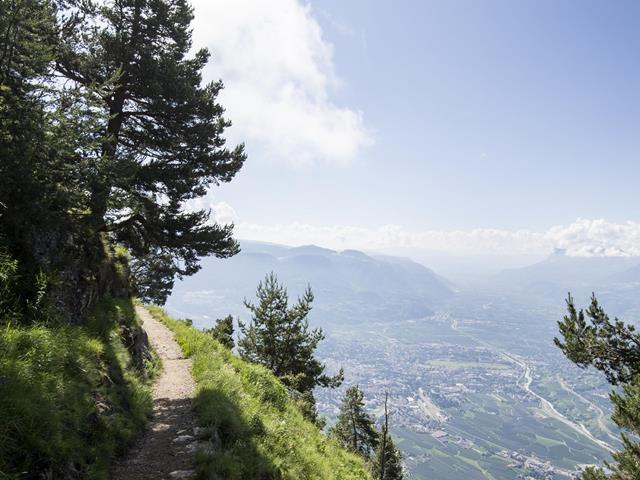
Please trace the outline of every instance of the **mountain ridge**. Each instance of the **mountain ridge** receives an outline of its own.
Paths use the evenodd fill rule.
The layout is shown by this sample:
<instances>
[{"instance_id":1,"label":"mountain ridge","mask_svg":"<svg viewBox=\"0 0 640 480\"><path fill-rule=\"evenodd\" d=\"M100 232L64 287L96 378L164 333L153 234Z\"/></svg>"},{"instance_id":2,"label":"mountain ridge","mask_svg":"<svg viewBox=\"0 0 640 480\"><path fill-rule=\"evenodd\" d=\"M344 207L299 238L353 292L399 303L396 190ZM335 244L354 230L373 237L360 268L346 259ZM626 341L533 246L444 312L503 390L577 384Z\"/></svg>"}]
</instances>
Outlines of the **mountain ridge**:
<instances>
[{"instance_id":1,"label":"mountain ridge","mask_svg":"<svg viewBox=\"0 0 640 480\"><path fill-rule=\"evenodd\" d=\"M170 310L192 316L196 324L207 325L206 317L214 318L228 314L241 315L245 313L241 299L253 297L257 284L272 270L288 288L293 296L301 294L307 286L311 286L316 297L315 310L318 321L359 321L365 318L422 316L431 312L432 308L455 295L453 284L423 265L406 258L369 254L353 249L338 251L312 245L294 247L251 241L242 241L240 254L224 261L208 258L203 260L201 273L177 283L167 305ZM215 297L216 303L208 300Z\"/></svg>"}]
</instances>

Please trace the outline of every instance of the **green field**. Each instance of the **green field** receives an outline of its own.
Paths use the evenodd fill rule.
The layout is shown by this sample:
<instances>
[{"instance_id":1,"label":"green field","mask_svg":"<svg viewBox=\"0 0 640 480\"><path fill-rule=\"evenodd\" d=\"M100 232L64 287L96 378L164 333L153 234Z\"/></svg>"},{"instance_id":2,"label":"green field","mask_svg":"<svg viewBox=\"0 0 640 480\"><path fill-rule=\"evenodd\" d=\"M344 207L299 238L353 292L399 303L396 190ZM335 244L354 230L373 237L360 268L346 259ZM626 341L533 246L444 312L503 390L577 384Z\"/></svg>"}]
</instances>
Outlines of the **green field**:
<instances>
[{"instance_id":1,"label":"green field","mask_svg":"<svg viewBox=\"0 0 640 480\"><path fill-rule=\"evenodd\" d=\"M563 479L579 465L600 463L610 458L606 450L572 426L555 417L534 394L526 390L525 364L531 378L530 389L548 400L565 419L582 423L599 439L616 442L603 434L598 422L610 423L608 411L604 421L590 402L604 408L607 400L599 400L595 392L602 394L601 382L575 368L571 370L559 352L555 350L551 329L548 334L535 322L521 322L514 329L512 316L500 320L506 327L498 327L496 319L453 321L450 315L431 318L380 324L364 331L345 325L332 332L333 360L353 366L359 361L366 366L361 377L357 378L365 391L376 391L377 385L392 383L391 397L399 398L401 414L396 414L396 432L411 478L429 480L510 480L519 476L546 475L550 478ZM418 412L400 399L417 397L418 388L427 393L431 401L447 415L447 421L426 423L424 430L413 425L422 423ZM574 394L560 382L562 377L589 401ZM430 434L437 429L445 431L448 436L437 439ZM370 352L381 352L373 360ZM371 381L372 370L377 377L376 382ZM556 473L542 473L553 467Z\"/></svg>"}]
</instances>

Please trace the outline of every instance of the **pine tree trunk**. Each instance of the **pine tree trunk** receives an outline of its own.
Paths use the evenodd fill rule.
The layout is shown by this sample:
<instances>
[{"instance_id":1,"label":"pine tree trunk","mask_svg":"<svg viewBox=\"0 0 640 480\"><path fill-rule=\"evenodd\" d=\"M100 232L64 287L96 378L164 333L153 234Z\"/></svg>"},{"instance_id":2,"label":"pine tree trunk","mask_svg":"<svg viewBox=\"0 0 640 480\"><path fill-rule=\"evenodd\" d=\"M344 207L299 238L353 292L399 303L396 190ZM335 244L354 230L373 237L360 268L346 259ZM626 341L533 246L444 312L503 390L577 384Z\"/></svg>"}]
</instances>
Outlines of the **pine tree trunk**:
<instances>
[{"instance_id":1,"label":"pine tree trunk","mask_svg":"<svg viewBox=\"0 0 640 480\"><path fill-rule=\"evenodd\" d=\"M380 475L379 480L384 480L385 476L386 458L387 441L388 427L388 391L385 395L385 419L383 429L382 444L380 450Z\"/></svg>"},{"instance_id":2,"label":"pine tree trunk","mask_svg":"<svg viewBox=\"0 0 640 480\"><path fill-rule=\"evenodd\" d=\"M123 122L123 111L126 94L125 88L121 86L116 89L112 100L109 104L109 119L105 136L102 147L102 160L100 163L100 169L97 173L91 194L90 203L91 212L90 217L90 224L97 231L102 231L106 229L105 218L108 208L109 198L112 186L110 179L111 175L110 173L116 166L116 158L118 142L118 138Z\"/></svg>"},{"instance_id":3,"label":"pine tree trunk","mask_svg":"<svg viewBox=\"0 0 640 480\"><path fill-rule=\"evenodd\" d=\"M352 405L350 407L350 414L352 422L353 436L352 441L354 452L358 452L358 440L356 423Z\"/></svg>"}]
</instances>

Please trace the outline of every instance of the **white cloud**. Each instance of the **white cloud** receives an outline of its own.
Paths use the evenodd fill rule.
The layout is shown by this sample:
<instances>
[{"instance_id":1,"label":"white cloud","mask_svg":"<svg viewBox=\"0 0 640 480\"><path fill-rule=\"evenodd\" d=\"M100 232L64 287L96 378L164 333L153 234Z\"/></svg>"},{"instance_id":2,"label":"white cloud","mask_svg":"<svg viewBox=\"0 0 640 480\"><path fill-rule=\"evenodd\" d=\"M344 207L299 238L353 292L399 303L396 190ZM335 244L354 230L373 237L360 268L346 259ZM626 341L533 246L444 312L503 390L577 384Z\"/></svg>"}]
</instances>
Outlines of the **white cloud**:
<instances>
[{"instance_id":1,"label":"white cloud","mask_svg":"<svg viewBox=\"0 0 640 480\"><path fill-rule=\"evenodd\" d=\"M234 140L247 140L248 148L257 143L271 156L285 159L295 164L325 161L344 164L353 161L363 147L372 143L371 135L365 128L361 111L335 105L330 96L331 90L339 86L339 80L335 74L331 46L323 37L321 28L314 18L309 5L303 5L297 0L273 0L269 1L243 0L195 0L194 47L207 45L212 53L212 60L207 67L205 77L209 80L223 79L225 86L220 99L233 123Z\"/></svg>"},{"instance_id":2,"label":"white cloud","mask_svg":"<svg viewBox=\"0 0 640 480\"><path fill-rule=\"evenodd\" d=\"M211 212L210 223L217 223L221 225L234 224L238 222L238 216L234 208L225 201L216 202L212 194L210 192L208 195L190 200L185 205L185 210L190 212L193 211L206 210Z\"/></svg>"},{"instance_id":3,"label":"white cloud","mask_svg":"<svg viewBox=\"0 0 640 480\"><path fill-rule=\"evenodd\" d=\"M228 203L224 202L217 202L210 206L212 213L213 220L217 223L221 225L234 224L238 221L238 217L236 211Z\"/></svg>"},{"instance_id":4,"label":"white cloud","mask_svg":"<svg viewBox=\"0 0 640 480\"><path fill-rule=\"evenodd\" d=\"M254 224L241 222L236 224L236 235L240 238L266 241L291 245L314 244L337 249L354 248L384 251L398 247L406 247L458 254L500 254L509 255L550 253L555 247L565 249L568 255L589 256L640 255L640 223L630 222L620 224L599 220L578 220L572 224L553 227L543 232L524 230L480 229L451 231L435 230L411 232L397 225L387 225L376 228L368 228L352 226L316 226L302 223L267 225Z\"/></svg>"},{"instance_id":5,"label":"white cloud","mask_svg":"<svg viewBox=\"0 0 640 480\"><path fill-rule=\"evenodd\" d=\"M603 219L590 220L580 219L570 225L553 227L545 234L545 238L556 247L566 249L568 254L579 256L617 256L640 255L640 223L633 222L619 223L610 223Z\"/></svg>"}]
</instances>

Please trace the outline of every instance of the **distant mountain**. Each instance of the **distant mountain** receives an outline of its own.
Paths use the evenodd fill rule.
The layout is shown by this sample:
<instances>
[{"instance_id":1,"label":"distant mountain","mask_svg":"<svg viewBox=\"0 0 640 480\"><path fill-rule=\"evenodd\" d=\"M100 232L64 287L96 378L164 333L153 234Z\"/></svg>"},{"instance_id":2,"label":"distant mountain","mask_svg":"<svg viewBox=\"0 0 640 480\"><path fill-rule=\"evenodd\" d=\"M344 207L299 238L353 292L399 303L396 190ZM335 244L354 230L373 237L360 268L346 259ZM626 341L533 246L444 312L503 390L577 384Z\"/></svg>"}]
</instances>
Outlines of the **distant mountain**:
<instances>
[{"instance_id":1,"label":"distant mountain","mask_svg":"<svg viewBox=\"0 0 640 480\"><path fill-rule=\"evenodd\" d=\"M606 282L613 284L640 284L640 264L639 264L620 272L616 273L607 277Z\"/></svg>"},{"instance_id":2,"label":"distant mountain","mask_svg":"<svg viewBox=\"0 0 640 480\"><path fill-rule=\"evenodd\" d=\"M310 284L316 297L313 317L320 322L363 322L388 319L414 318L430 314L433 308L454 295L452 285L429 269L408 259L385 256L372 256L356 250L335 251L312 245L293 247L257 242L241 241L241 253L229 259L203 259L201 272L177 283L167 305L168 309L181 316L190 316L200 327L209 324L216 318L230 313L246 317L246 310L242 304L243 298L254 299L257 284L270 271L275 272L288 288L291 296L295 298Z\"/></svg>"},{"instance_id":3,"label":"distant mountain","mask_svg":"<svg viewBox=\"0 0 640 480\"><path fill-rule=\"evenodd\" d=\"M562 286L575 285L586 285L599 283L607 278L631 268L640 264L640 257L587 257L569 256L560 251L550 255L547 259L529 266L521 268L505 270L496 276L496 280L521 286L538 282L551 282Z\"/></svg>"},{"instance_id":4,"label":"distant mountain","mask_svg":"<svg viewBox=\"0 0 640 480\"><path fill-rule=\"evenodd\" d=\"M543 261L524 268L505 271L493 279L491 287L493 291L508 295L514 293L519 300L534 304L538 302L562 308L568 292L572 294L578 306L585 307L589 302L591 295L595 294L610 316L621 318L640 327L640 257L577 257L565 255L561 252L556 252Z\"/></svg>"}]
</instances>

